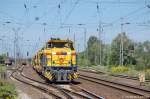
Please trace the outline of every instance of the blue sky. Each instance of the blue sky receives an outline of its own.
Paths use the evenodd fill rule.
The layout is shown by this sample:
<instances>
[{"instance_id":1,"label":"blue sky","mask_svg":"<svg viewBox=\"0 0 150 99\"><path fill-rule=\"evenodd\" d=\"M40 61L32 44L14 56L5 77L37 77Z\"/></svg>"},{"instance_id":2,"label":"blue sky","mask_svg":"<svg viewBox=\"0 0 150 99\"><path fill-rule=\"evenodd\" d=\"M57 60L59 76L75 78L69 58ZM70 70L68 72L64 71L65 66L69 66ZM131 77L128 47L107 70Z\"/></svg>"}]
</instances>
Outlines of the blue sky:
<instances>
[{"instance_id":1,"label":"blue sky","mask_svg":"<svg viewBox=\"0 0 150 99\"><path fill-rule=\"evenodd\" d=\"M103 30L101 35L101 39L106 43L110 43L117 35L121 31L120 26L121 22L120 18L123 17L122 23L126 23L129 22L130 24L123 26L123 31L125 31L129 37L135 41L142 42L150 39L149 32L150 34L150 8L147 7L147 5L150 5L150 0L1 0L0 5L0 40L0 44L3 48L0 47L0 53L10 51L11 57L13 54L13 48L14 34L14 30L17 30L19 38L19 48L25 58L25 52L29 51L31 56L41 47L44 45L44 42L52 37L55 37L64 39L69 38L73 40L74 32L76 36L76 40L75 44L80 46L79 50L82 51L84 42L83 34L85 27L87 31L87 38L92 35L98 36L97 28L100 20L102 24ZM96 10L98 5L99 11ZM85 24L81 26L77 24ZM68 30L70 26L70 31Z\"/></svg>"}]
</instances>

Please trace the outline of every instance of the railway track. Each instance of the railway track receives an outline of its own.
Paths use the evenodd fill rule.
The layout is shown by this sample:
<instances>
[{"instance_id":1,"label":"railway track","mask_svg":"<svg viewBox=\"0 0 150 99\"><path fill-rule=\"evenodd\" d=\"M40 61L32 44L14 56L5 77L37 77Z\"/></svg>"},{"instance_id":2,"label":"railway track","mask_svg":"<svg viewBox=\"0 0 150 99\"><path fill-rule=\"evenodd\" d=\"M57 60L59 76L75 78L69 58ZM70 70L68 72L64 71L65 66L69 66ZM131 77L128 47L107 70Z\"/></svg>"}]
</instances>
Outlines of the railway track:
<instances>
[{"instance_id":1,"label":"railway track","mask_svg":"<svg viewBox=\"0 0 150 99\"><path fill-rule=\"evenodd\" d=\"M76 87L77 90L81 90L78 92L74 92L76 91L66 89L59 86L55 84L51 84L38 81L29 77L28 77L21 73L22 76L33 81L44 84L48 86L50 86L59 90L61 90L61 92L67 96L69 93L70 97L69 99L71 99L76 98L71 96L76 96L83 99L104 99L104 98L95 94L84 89L80 87ZM73 86L73 84L68 84L71 86Z\"/></svg>"},{"instance_id":2,"label":"railway track","mask_svg":"<svg viewBox=\"0 0 150 99\"><path fill-rule=\"evenodd\" d=\"M75 98L82 99L103 99L103 97L98 96L93 93L90 92L82 88L77 88L80 89L80 92L77 92L73 90L65 89L67 88L62 88L62 87L55 84L51 84L44 82L42 82L38 81L26 76L22 73L24 66L23 66L21 67L17 70L14 71L11 76L12 77L18 81L19 81L26 84L31 86L45 93L46 93L54 98L59 99L77 99ZM57 91L54 91L55 90Z\"/></svg>"},{"instance_id":3,"label":"railway track","mask_svg":"<svg viewBox=\"0 0 150 99\"><path fill-rule=\"evenodd\" d=\"M118 75L120 74L117 75L113 74L109 74L111 76L116 77L128 79L135 80L139 80L139 78L137 77L133 77L125 75L120 75L122 74ZM84 70L79 70L82 72L87 72L97 74L107 74L109 73L101 72L103 71L98 71ZM145 82L150 82L150 80L145 80Z\"/></svg>"},{"instance_id":4,"label":"railway track","mask_svg":"<svg viewBox=\"0 0 150 99\"><path fill-rule=\"evenodd\" d=\"M53 93L48 90L48 89L38 85L36 85L30 82L20 79L20 77L13 74L11 77L12 77L16 80L23 83L33 87L51 96L52 96L52 98L60 99L62 98Z\"/></svg>"},{"instance_id":5,"label":"railway track","mask_svg":"<svg viewBox=\"0 0 150 99\"><path fill-rule=\"evenodd\" d=\"M91 97L92 99L97 99L98 98L98 99L104 99L103 97L101 97L79 86L75 86L75 90L79 90L85 93L85 94L93 96ZM72 83L71 86L74 86ZM93 97L93 98L92 97Z\"/></svg>"},{"instance_id":6,"label":"railway track","mask_svg":"<svg viewBox=\"0 0 150 99\"><path fill-rule=\"evenodd\" d=\"M57 99L61 99L61 97L57 95L53 92L47 88L45 87L41 84L36 83L25 79L20 75L20 70L21 72L20 68L18 73L18 71L14 71L11 75L12 78L20 82L33 87L39 90L44 93L48 94L49 95L53 98Z\"/></svg>"},{"instance_id":7,"label":"railway track","mask_svg":"<svg viewBox=\"0 0 150 99\"><path fill-rule=\"evenodd\" d=\"M85 75L80 75L80 77L78 78L85 80L95 83L99 84L113 88L117 89L118 90L124 91L130 93L131 93L138 96L149 99L150 97L150 90L148 90L144 89L129 85L125 85L125 84L118 83L111 81L106 80L94 77L90 77Z\"/></svg>"}]
</instances>

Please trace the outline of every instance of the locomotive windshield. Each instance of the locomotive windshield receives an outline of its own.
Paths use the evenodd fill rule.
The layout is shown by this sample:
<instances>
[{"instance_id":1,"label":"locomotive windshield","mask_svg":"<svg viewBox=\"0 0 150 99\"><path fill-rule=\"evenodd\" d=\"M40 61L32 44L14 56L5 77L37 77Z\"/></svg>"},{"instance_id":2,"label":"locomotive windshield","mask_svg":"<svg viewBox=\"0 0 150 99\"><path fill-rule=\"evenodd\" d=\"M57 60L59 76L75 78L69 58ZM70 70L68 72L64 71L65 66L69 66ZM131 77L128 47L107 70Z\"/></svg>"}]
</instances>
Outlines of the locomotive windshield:
<instances>
[{"instance_id":1,"label":"locomotive windshield","mask_svg":"<svg viewBox=\"0 0 150 99\"><path fill-rule=\"evenodd\" d=\"M73 45L72 43L64 42L52 42L48 43L48 48L66 48L64 47L68 48L72 48L70 49L74 50Z\"/></svg>"}]
</instances>

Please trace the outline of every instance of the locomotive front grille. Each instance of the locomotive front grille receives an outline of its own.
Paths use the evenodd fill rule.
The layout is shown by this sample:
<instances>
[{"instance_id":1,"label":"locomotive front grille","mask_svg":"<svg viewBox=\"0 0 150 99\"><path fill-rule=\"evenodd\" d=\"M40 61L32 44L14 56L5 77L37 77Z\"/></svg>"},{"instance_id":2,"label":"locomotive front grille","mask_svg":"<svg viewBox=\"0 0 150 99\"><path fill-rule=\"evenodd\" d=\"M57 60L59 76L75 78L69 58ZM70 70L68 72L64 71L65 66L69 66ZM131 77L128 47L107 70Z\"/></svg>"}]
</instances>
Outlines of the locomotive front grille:
<instances>
[{"instance_id":1,"label":"locomotive front grille","mask_svg":"<svg viewBox=\"0 0 150 99\"><path fill-rule=\"evenodd\" d=\"M73 75L77 70L77 66L75 67L70 66L72 67L47 67L46 70L52 73L53 77L53 80L58 82L65 81L71 81L72 80L72 76L70 75Z\"/></svg>"}]
</instances>

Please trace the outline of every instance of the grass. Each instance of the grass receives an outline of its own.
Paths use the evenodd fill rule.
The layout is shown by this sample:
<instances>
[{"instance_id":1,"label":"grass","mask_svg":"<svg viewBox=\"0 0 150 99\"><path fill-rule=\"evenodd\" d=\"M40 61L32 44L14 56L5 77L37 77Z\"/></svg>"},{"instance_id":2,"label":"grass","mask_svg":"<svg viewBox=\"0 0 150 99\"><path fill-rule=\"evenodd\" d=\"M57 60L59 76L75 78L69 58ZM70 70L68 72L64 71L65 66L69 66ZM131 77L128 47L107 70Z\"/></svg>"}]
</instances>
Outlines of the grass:
<instances>
[{"instance_id":1,"label":"grass","mask_svg":"<svg viewBox=\"0 0 150 99\"><path fill-rule=\"evenodd\" d=\"M0 99L16 99L17 95L17 93L14 85L7 80L8 79L3 78L0 78L0 94ZM2 65L0 65L0 76L1 77L1 73L2 74L6 73L6 66Z\"/></svg>"}]
</instances>

